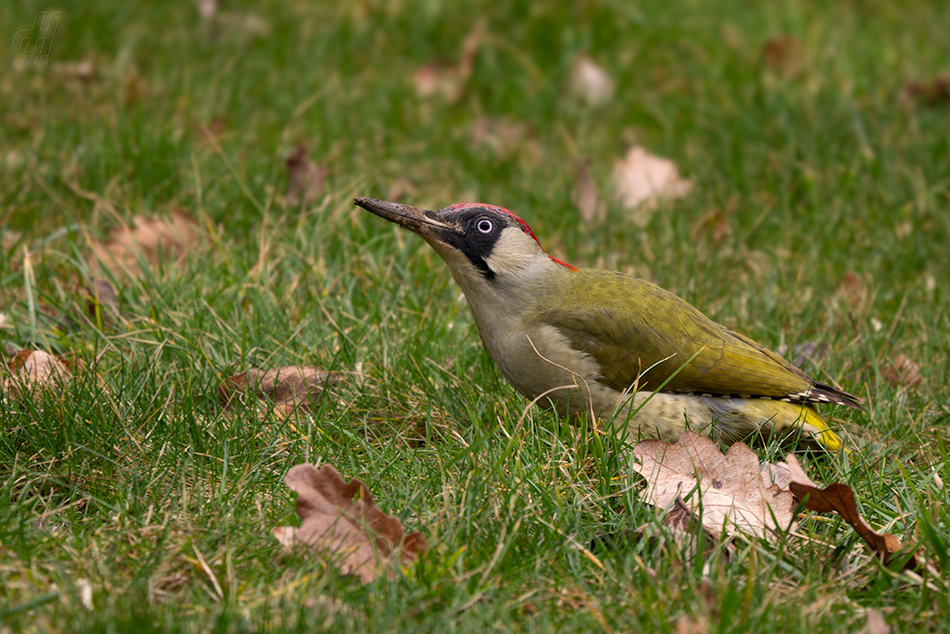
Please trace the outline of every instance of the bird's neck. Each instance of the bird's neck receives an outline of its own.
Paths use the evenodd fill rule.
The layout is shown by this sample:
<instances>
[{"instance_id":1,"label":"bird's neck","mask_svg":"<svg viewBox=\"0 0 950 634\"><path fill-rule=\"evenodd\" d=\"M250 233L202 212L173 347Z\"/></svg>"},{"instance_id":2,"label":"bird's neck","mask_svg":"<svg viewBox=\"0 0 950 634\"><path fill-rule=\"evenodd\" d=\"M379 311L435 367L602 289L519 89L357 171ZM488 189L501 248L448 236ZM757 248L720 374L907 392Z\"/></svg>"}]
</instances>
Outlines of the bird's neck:
<instances>
[{"instance_id":1,"label":"bird's neck","mask_svg":"<svg viewBox=\"0 0 950 634\"><path fill-rule=\"evenodd\" d=\"M503 263L496 259L489 260L489 266L495 265L491 279L471 266L450 266L454 278L464 293L481 333L486 334L486 329L515 327L517 323L532 311L544 290L558 277L572 274L575 270L553 261L547 254L540 250L529 257L507 258Z\"/></svg>"}]
</instances>

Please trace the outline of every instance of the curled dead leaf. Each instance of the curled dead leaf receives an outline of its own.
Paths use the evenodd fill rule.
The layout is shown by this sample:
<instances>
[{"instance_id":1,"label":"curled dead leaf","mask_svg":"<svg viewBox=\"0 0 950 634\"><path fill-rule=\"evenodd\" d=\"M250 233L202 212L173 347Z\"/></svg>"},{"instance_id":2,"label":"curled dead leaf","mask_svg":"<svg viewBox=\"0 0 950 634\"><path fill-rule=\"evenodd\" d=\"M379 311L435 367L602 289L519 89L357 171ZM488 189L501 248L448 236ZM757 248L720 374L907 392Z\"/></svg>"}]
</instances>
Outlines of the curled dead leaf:
<instances>
[{"instance_id":1,"label":"curled dead leaf","mask_svg":"<svg viewBox=\"0 0 950 634\"><path fill-rule=\"evenodd\" d=\"M717 548L717 537L700 524L690 508L678 495L672 505L662 517L660 523L646 522L635 530L598 536L589 546L590 550L595 551L605 547L621 550L628 546L646 540L651 549L665 548L670 537L676 546L669 554L674 557L679 555L685 545L686 561L693 561L698 554L707 560ZM732 555L728 547L722 551L727 559Z\"/></svg>"},{"instance_id":2,"label":"curled dead leaf","mask_svg":"<svg viewBox=\"0 0 950 634\"><path fill-rule=\"evenodd\" d=\"M500 160L508 160L515 156L522 156L534 162L540 156L541 152L534 130L528 123L510 118L492 118L480 116L471 123L471 139L474 146L483 147L489 150Z\"/></svg>"},{"instance_id":3,"label":"curled dead leaf","mask_svg":"<svg viewBox=\"0 0 950 634\"><path fill-rule=\"evenodd\" d=\"M719 209L709 212L699 219L694 228L692 234L695 240L701 236L707 236L714 245L719 245L731 232L727 214L724 210Z\"/></svg>"},{"instance_id":4,"label":"curled dead leaf","mask_svg":"<svg viewBox=\"0 0 950 634\"><path fill-rule=\"evenodd\" d=\"M689 430L683 433L677 443L672 444L657 440L645 440L634 447L633 454L639 461L632 469L647 479L647 487L640 492L640 499L659 508L669 508L680 496L694 514L702 508L701 525L715 535L724 529L730 534L738 532L764 537L794 527L793 516L795 505L792 495L773 484L771 470L762 468L755 453L742 442L733 444L724 456L712 439Z\"/></svg>"},{"instance_id":5,"label":"curled dead leaf","mask_svg":"<svg viewBox=\"0 0 950 634\"><path fill-rule=\"evenodd\" d=\"M890 634L891 628L886 622L881 612L875 609L871 608L867 610L865 627L858 634Z\"/></svg>"},{"instance_id":6,"label":"curled dead leaf","mask_svg":"<svg viewBox=\"0 0 950 634\"><path fill-rule=\"evenodd\" d=\"M198 5L199 15L205 20L211 20L216 14L221 5L223 0L199 0Z\"/></svg>"},{"instance_id":7,"label":"curled dead leaf","mask_svg":"<svg viewBox=\"0 0 950 634\"><path fill-rule=\"evenodd\" d=\"M804 368L805 364L809 362L815 364L820 363L828 354L830 350L830 345L826 342L807 341L793 346L791 350L791 363L797 367ZM789 348L787 344L782 344L775 350L779 355L788 358Z\"/></svg>"},{"instance_id":8,"label":"curled dead leaf","mask_svg":"<svg viewBox=\"0 0 950 634\"><path fill-rule=\"evenodd\" d=\"M398 554L400 564L409 565L429 547L421 533L415 532L405 535L401 524L395 517L385 514L375 505L371 492L360 480L354 478L345 483L336 469L328 464L318 468L310 464L301 464L291 468L285 478L286 485L298 494L296 508L303 522L300 528L276 527L272 533L284 544L301 543L333 559L344 574L357 574L363 583L368 583L389 565L394 555Z\"/></svg>"},{"instance_id":9,"label":"curled dead leaf","mask_svg":"<svg viewBox=\"0 0 950 634\"><path fill-rule=\"evenodd\" d=\"M391 183L387 193L387 200L400 200L404 198L414 197L418 195L418 190L414 184L408 179L401 177L397 177Z\"/></svg>"},{"instance_id":10,"label":"curled dead leaf","mask_svg":"<svg viewBox=\"0 0 950 634\"><path fill-rule=\"evenodd\" d=\"M894 534L881 534L873 530L859 513L854 492L849 486L841 483L835 483L822 488L815 484L807 475L794 455L789 453L785 462L778 465L788 470L791 480L789 488L797 503L803 503L806 509L820 513L835 512L846 521L865 542L882 560L886 564L894 559L899 553L905 554L914 548L905 548ZM922 565L915 554L911 554L903 569L919 569Z\"/></svg>"},{"instance_id":11,"label":"curled dead leaf","mask_svg":"<svg viewBox=\"0 0 950 634\"><path fill-rule=\"evenodd\" d=\"M59 386L73 375L68 363L60 357L42 351L25 349L16 353L3 369L4 376L0 379L0 391L5 392L16 398L45 389Z\"/></svg>"},{"instance_id":12,"label":"curled dead leaf","mask_svg":"<svg viewBox=\"0 0 950 634\"><path fill-rule=\"evenodd\" d=\"M469 33L462 42L458 65L445 61L438 61L427 63L420 67L414 72L412 80L417 96L424 99L439 96L450 102L455 102L461 98L474 69L474 64L485 33L485 22L484 19L477 21Z\"/></svg>"},{"instance_id":13,"label":"curled dead leaf","mask_svg":"<svg viewBox=\"0 0 950 634\"><path fill-rule=\"evenodd\" d=\"M455 66L447 62L441 61L427 63L421 66L414 72L412 80L417 96L421 98L426 99L436 96L441 96L450 101L454 100L460 92L460 84Z\"/></svg>"},{"instance_id":14,"label":"curled dead leaf","mask_svg":"<svg viewBox=\"0 0 950 634\"><path fill-rule=\"evenodd\" d=\"M572 195L572 200L577 207L581 218L588 222L603 222L606 215L606 205L600 198L597 185L591 173L591 158L586 156L578 171L575 185Z\"/></svg>"},{"instance_id":15,"label":"curled dead leaf","mask_svg":"<svg viewBox=\"0 0 950 634\"><path fill-rule=\"evenodd\" d=\"M285 161L288 178L287 194L285 200L287 205L294 207L311 205L322 195L327 174L327 167L322 164L315 164L308 157L306 144L298 143L290 152Z\"/></svg>"},{"instance_id":16,"label":"curled dead leaf","mask_svg":"<svg viewBox=\"0 0 950 634\"><path fill-rule=\"evenodd\" d=\"M919 367L914 361L902 354L898 354L894 358L887 361L881 366L880 371L883 378L890 383L898 386L914 388L918 387L922 381L922 377L920 373Z\"/></svg>"},{"instance_id":17,"label":"curled dead leaf","mask_svg":"<svg viewBox=\"0 0 950 634\"><path fill-rule=\"evenodd\" d=\"M209 32L211 41L220 41L226 38L247 45L257 39L267 38L273 30L270 21L259 14L234 9L230 10L221 10L225 0L198 0L198 12Z\"/></svg>"},{"instance_id":18,"label":"curled dead leaf","mask_svg":"<svg viewBox=\"0 0 950 634\"><path fill-rule=\"evenodd\" d=\"M707 619L699 619L690 615L683 615L676 621L675 634L706 634L713 629Z\"/></svg>"},{"instance_id":19,"label":"curled dead leaf","mask_svg":"<svg viewBox=\"0 0 950 634\"><path fill-rule=\"evenodd\" d=\"M762 47L762 61L767 68L780 74L785 77L791 77L801 72L803 53L802 46L796 38L788 35L782 35L769 39Z\"/></svg>"},{"instance_id":20,"label":"curled dead leaf","mask_svg":"<svg viewBox=\"0 0 950 634\"><path fill-rule=\"evenodd\" d=\"M613 182L616 200L630 213L630 218L637 227L644 227L648 223L658 200L680 198L685 196L692 190L692 182L680 178L677 167L673 161L652 155L640 146L634 146L627 152L626 156L615 163L613 171Z\"/></svg>"},{"instance_id":21,"label":"curled dead leaf","mask_svg":"<svg viewBox=\"0 0 950 634\"><path fill-rule=\"evenodd\" d=\"M106 268L117 276L122 272L132 277L137 277L141 274L140 259L147 265L154 265L161 261L179 263L183 261L189 249L197 243L199 238L199 226L193 216L176 207L171 210L170 219L136 216L132 220L132 226L122 225L111 230L109 239L105 241L93 241L89 265L94 273Z\"/></svg>"},{"instance_id":22,"label":"curled dead leaf","mask_svg":"<svg viewBox=\"0 0 950 634\"><path fill-rule=\"evenodd\" d=\"M83 82L91 82L97 78L97 73L94 63L88 60L84 60L77 62L58 62L54 64L52 69L55 74L61 77L79 80Z\"/></svg>"},{"instance_id":23,"label":"curled dead leaf","mask_svg":"<svg viewBox=\"0 0 950 634\"><path fill-rule=\"evenodd\" d=\"M838 291L847 303L856 308L863 306L867 303L868 292L864 284L858 275L851 271L847 271L840 283Z\"/></svg>"},{"instance_id":24,"label":"curled dead leaf","mask_svg":"<svg viewBox=\"0 0 950 634\"><path fill-rule=\"evenodd\" d=\"M119 297L115 289L110 282L100 277L91 277L89 288L81 291L86 301L86 311L89 316L95 319L103 316L116 317L118 314Z\"/></svg>"},{"instance_id":25,"label":"curled dead leaf","mask_svg":"<svg viewBox=\"0 0 950 634\"><path fill-rule=\"evenodd\" d=\"M573 96L582 100L592 107L608 102L614 95L614 83L610 76L586 54L578 54L573 60L569 86L569 91Z\"/></svg>"},{"instance_id":26,"label":"curled dead leaf","mask_svg":"<svg viewBox=\"0 0 950 634\"><path fill-rule=\"evenodd\" d=\"M341 377L338 373L324 371L316 367L304 366L285 366L264 371L253 369L229 377L218 388L219 401L224 408L233 410L237 402L249 407L258 403L244 403L245 396L251 392L259 401L272 403L275 412L282 416L289 416L296 412L303 414L309 413L314 405L323 397L324 390L339 383ZM263 419L267 414L268 409L259 409L259 416Z\"/></svg>"},{"instance_id":27,"label":"curled dead leaf","mask_svg":"<svg viewBox=\"0 0 950 634\"><path fill-rule=\"evenodd\" d=\"M213 148L219 145L221 141L228 129L228 121L226 117L219 115L214 117L206 124L199 124L197 128L198 141L200 145L209 146Z\"/></svg>"},{"instance_id":28,"label":"curled dead leaf","mask_svg":"<svg viewBox=\"0 0 950 634\"><path fill-rule=\"evenodd\" d=\"M901 90L900 99L905 103L915 102L927 106L935 106L950 103L950 73L944 73L929 81L908 81Z\"/></svg>"}]
</instances>

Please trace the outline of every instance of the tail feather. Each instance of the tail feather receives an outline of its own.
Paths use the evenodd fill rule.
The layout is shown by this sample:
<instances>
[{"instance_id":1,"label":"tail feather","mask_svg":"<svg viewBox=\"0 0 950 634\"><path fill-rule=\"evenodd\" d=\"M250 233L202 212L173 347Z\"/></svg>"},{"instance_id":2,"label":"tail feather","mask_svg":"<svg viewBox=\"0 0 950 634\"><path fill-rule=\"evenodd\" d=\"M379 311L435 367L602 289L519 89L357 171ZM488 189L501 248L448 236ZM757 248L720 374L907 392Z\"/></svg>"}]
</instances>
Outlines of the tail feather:
<instances>
[{"instance_id":1,"label":"tail feather","mask_svg":"<svg viewBox=\"0 0 950 634\"><path fill-rule=\"evenodd\" d=\"M816 443L828 452L835 452L845 447L840 438L831 430L823 418L812 408L807 406L803 408L800 426L803 438Z\"/></svg>"},{"instance_id":2,"label":"tail feather","mask_svg":"<svg viewBox=\"0 0 950 634\"><path fill-rule=\"evenodd\" d=\"M777 399L793 403L807 404L808 403L825 403L845 406L861 410L865 409L858 398L844 391L823 383L815 382L809 389L795 394L791 394L786 397Z\"/></svg>"}]
</instances>

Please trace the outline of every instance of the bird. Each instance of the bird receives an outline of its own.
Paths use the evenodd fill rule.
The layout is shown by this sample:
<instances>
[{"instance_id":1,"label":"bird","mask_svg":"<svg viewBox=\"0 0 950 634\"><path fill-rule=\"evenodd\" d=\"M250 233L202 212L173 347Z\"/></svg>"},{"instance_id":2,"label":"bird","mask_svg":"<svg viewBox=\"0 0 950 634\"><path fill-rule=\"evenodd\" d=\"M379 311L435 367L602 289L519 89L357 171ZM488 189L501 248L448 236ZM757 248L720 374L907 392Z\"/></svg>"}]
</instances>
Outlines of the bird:
<instances>
[{"instance_id":1,"label":"bird","mask_svg":"<svg viewBox=\"0 0 950 634\"><path fill-rule=\"evenodd\" d=\"M354 204L422 237L444 260L464 294L486 350L508 382L527 398L566 417L588 416L610 421L625 442L651 438L674 442L688 428L727 444L779 435L783 440L800 441L829 452L845 448L814 406L821 403L864 409L858 397L816 380L768 348L716 322L678 296L650 282L620 272L577 268L546 253L527 222L505 208L481 203L457 203L436 211L366 197L354 198Z\"/></svg>"}]
</instances>

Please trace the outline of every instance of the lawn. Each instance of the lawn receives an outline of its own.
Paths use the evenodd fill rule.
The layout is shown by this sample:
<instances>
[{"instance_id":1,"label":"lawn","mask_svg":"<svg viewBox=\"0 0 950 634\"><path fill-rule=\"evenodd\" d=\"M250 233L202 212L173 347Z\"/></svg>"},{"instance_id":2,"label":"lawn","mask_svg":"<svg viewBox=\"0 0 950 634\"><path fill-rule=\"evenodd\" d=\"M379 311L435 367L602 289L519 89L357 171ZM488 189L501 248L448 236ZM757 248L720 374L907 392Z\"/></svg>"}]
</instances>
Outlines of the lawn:
<instances>
[{"instance_id":1,"label":"lawn","mask_svg":"<svg viewBox=\"0 0 950 634\"><path fill-rule=\"evenodd\" d=\"M800 534L766 542L734 537L706 558L673 540L602 541L646 524L661 530L657 510L638 502L625 448L585 427L532 408L495 370L448 268L422 240L352 205L354 196L381 197L433 209L474 200L505 206L526 219L550 254L575 265L627 271L673 291L724 324L794 358L803 345L815 352L803 363L810 375L862 397L866 411L822 408L852 453L799 456L815 481L849 483L869 524L915 543L945 576L950 563L950 90L950 4L934 0L903 6L881 1L671 2L472 2L281 2L77 3L59 8L28 1L0 5L0 333L4 359L26 348L68 359L73 377L54 389L0 393L0 632L363 631L853 632L879 613L894 632L950 631L950 590L946 579L883 566L841 520L802 512ZM292 465L325 463L369 486L380 508L424 535L431 549L415 563L365 584L303 549L285 552L270 530L300 522L283 478ZM283 413L250 403L223 408L219 388L232 374L291 365L316 366L339 376L308 412ZM110 266L92 255L134 217L168 217L175 209L195 219L195 234L185 250ZM636 144L675 163L691 191L630 211L615 198L615 164ZM24 60L21 47L38 11L62 11L45 60ZM613 91L597 101L571 82L581 59L593 61L613 82ZM590 221L577 201L578 187L597 192L604 214ZM763 459L782 459L784 450L774 443L755 448Z\"/></svg>"}]
</instances>

